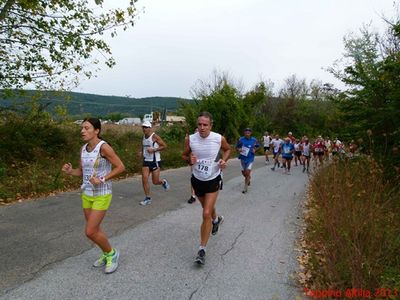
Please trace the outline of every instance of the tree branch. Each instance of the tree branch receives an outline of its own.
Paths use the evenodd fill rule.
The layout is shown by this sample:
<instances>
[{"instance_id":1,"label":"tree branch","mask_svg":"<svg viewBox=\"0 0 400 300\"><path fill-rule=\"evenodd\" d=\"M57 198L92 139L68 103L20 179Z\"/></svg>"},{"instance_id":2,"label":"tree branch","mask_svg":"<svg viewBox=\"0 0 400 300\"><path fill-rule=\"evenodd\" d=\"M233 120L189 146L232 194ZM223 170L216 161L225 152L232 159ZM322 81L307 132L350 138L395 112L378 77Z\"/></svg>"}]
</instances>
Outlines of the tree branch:
<instances>
[{"instance_id":1,"label":"tree branch","mask_svg":"<svg viewBox=\"0 0 400 300\"><path fill-rule=\"evenodd\" d=\"M5 4L3 8L1 9L0 14L0 21L1 23L4 19L5 21L6 15L7 17L8 12L10 9L14 4L16 0L8 0Z\"/></svg>"}]
</instances>

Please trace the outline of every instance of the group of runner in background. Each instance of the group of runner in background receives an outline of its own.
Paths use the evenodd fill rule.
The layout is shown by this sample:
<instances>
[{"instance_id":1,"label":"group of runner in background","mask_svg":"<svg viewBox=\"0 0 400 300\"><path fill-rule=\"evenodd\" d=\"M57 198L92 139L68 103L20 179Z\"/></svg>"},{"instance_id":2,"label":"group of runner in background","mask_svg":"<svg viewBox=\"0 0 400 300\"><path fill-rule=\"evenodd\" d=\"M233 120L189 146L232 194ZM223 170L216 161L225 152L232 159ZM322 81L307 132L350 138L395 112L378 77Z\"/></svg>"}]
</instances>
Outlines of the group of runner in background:
<instances>
[{"instance_id":1,"label":"group of runner in background","mask_svg":"<svg viewBox=\"0 0 400 300\"><path fill-rule=\"evenodd\" d=\"M263 146L264 144L265 162L267 165L270 161L269 157L272 153L272 161L273 165L271 170L275 171L278 168L284 168L285 174L290 174L291 165L294 159L294 166L303 165L303 172L310 173L310 162L313 161L315 167L322 166L325 161L329 160L331 156L344 156L353 157L358 149L357 145L352 140L349 144L348 147L336 137L333 141L328 137L324 138L320 136L311 141L305 134L302 138L297 138L293 136L292 132L288 132L288 135L282 140L278 134L272 136L267 132L265 132L262 138Z\"/></svg>"}]
</instances>

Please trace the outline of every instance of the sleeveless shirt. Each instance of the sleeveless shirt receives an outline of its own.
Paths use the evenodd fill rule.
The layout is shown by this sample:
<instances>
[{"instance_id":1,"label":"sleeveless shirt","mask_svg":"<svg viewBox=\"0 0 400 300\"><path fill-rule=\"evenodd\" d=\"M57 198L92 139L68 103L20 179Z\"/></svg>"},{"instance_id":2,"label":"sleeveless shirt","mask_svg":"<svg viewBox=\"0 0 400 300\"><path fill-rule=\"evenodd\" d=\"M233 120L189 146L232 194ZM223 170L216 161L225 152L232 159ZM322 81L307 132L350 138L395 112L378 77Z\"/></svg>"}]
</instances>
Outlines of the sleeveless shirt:
<instances>
[{"instance_id":1,"label":"sleeveless shirt","mask_svg":"<svg viewBox=\"0 0 400 300\"><path fill-rule=\"evenodd\" d=\"M102 145L107 142L101 140L91 152L87 151L87 143L82 147L81 156L81 163L83 175L82 193L83 193L89 196L97 196L111 194L112 192L112 185L111 181L106 181L105 183L101 183L97 185L92 185L88 180L93 176L99 177L104 176L111 172L112 166L108 160L101 156L100 151Z\"/></svg>"},{"instance_id":2,"label":"sleeveless shirt","mask_svg":"<svg viewBox=\"0 0 400 300\"><path fill-rule=\"evenodd\" d=\"M192 167L192 172L193 176L202 181L208 181L213 179L217 177L221 172L220 168L218 164L218 160L219 151L221 147L221 143L222 137L220 134L214 132L210 132L209 136L203 139L198 132L189 136L189 145L192 152L197 158L196 163Z\"/></svg>"},{"instance_id":3,"label":"sleeveless shirt","mask_svg":"<svg viewBox=\"0 0 400 300\"><path fill-rule=\"evenodd\" d=\"M145 161L154 161L158 162L161 160L160 153L161 152L150 153L146 150L150 147L157 149L159 148L159 144L152 139L154 134L153 132L147 139L144 135L143 138L142 144L143 146L143 156Z\"/></svg>"},{"instance_id":4,"label":"sleeveless shirt","mask_svg":"<svg viewBox=\"0 0 400 300\"><path fill-rule=\"evenodd\" d=\"M303 143L302 146L302 155L306 156L310 156L310 144L307 144Z\"/></svg>"}]
</instances>

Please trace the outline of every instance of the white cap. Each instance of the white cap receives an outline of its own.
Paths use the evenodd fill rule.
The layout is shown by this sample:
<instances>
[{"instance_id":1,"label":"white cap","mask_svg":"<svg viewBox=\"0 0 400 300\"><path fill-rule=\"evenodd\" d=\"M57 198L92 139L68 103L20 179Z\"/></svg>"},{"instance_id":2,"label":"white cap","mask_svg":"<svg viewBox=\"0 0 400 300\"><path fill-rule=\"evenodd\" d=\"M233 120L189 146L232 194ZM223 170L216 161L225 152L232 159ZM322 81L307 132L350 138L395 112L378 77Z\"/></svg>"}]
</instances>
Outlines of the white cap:
<instances>
[{"instance_id":1,"label":"white cap","mask_svg":"<svg viewBox=\"0 0 400 300\"><path fill-rule=\"evenodd\" d=\"M150 127L151 129L152 125L149 121L144 121L142 124L143 127Z\"/></svg>"},{"instance_id":2,"label":"white cap","mask_svg":"<svg viewBox=\"0 0 400 300\"><path fill-rule=\"evenodd\" d=\"M289 135L292 135L292 132L288 132Z\"/></svg>"}]
</instances>

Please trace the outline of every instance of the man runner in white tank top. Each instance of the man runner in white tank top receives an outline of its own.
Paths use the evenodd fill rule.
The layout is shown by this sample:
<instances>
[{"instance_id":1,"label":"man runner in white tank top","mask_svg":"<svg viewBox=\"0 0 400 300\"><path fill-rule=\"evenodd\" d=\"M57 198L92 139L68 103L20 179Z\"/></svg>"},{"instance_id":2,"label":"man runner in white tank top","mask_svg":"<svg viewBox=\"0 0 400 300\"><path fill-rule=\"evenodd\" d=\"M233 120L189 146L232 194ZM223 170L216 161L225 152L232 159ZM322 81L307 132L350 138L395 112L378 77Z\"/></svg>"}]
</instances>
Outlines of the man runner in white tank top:
<instances>
[{"instance_id":1,"label":"man runner in white tank top","mask_svg":"<svg viewBox=\"0 0 400 300\"><path fill-rule=\"evenodd\" d=\"M197 120L198 132L191 135L185 141L185 148L181 157L192 166L192 173L191 182L196 194L203 209L202 213L203 219L201 226L200 245L195 262L201 265L205 263L206 246L211 232L214 236L217 233L219 226L223 221L223 216L218 216L215 207L219 191L222 185L221 170L225 168L230 154L230 146L224 137L217 133L211 131L213 123L211 114L207 112L201 112ZM223 152L222 159L219 158L219 152L221 148Z\"/></svg>"},{"instance_id":2,"label":"man runner in white tank top","mask_svg":"<svg viewBox=\"0 0 400 300\"><path fill-rule=\"evenodd\" d=\"M262 139L264 150L265 158L265 162L266 164L269 163L269 157L268 157L270 150L270 146L272 141L272 137L270 136L268 132L265 132Z\"/></svg>"},{"instance_id":3,"label":"man runner in white tank top","mask_svg":"<svg viewBox=\"0 0 400 300\"><path fill-rule=\"evenodd\" d=\"M145 195L145 198L139 204L144 206L151 204L150 185L148 179L151 173L152 177L152 181L154 185L162 185L165 190L169 190L170 186L168 182L165 178L160 181L160 166L161 160L160 151L161 151L167 148L166 143L162 140L160 136L152 132L152 125L149 121L145 121L142 125L143 134L144 134L142 143L143 147L142 152L143 159L142 176L142 183Z\"/></svg>"}]
</instances>

